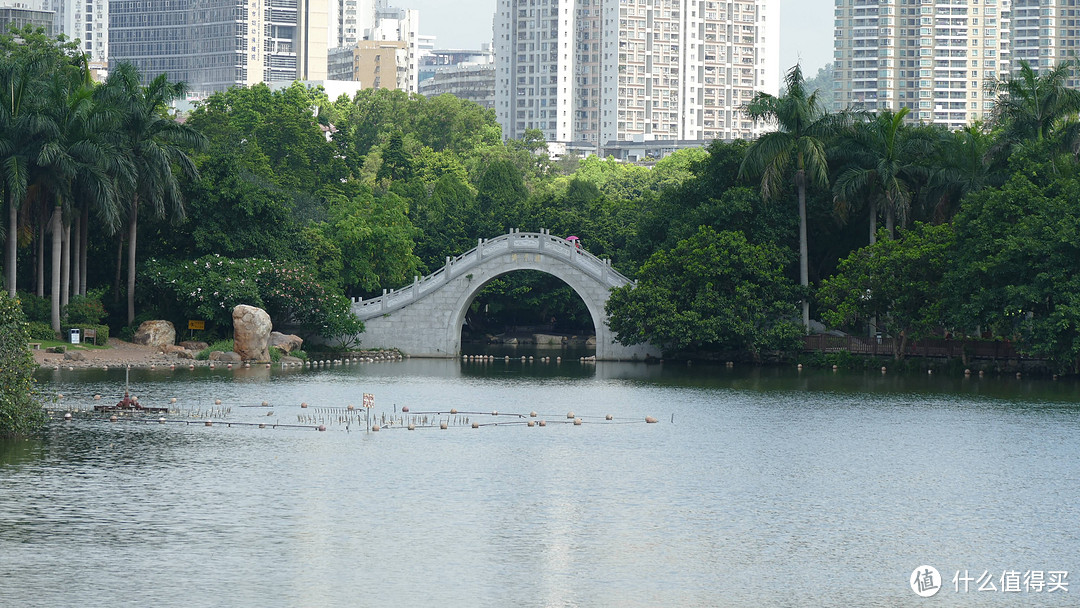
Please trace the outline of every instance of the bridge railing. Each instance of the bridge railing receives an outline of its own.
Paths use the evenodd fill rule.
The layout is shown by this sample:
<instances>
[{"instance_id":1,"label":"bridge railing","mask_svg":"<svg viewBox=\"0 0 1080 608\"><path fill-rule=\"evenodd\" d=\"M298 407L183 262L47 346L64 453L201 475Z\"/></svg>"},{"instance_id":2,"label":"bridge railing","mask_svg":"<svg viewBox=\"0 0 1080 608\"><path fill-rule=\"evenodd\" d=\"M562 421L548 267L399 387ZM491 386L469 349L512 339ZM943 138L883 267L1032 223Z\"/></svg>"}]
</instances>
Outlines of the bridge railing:
<instances>
[{"instance_id":1,"label":"bridge railing","mask_svg":"<svg viewBox=\"0 0 1080 608\"><path fill-rule=\"evenodd\" d=\"M597 257L568 240L552 235L546 230L536 233L515 231L489 239L478 239L477 246L457 256L447 258L443 267L423 277L415 276L412 284L396 290L384 290L381 296L365 300L361 298L353 298L353 309L362 320L399 309L421 298L457 277L467 273L481 264L487 258L511 252L541 253L562 259L609 287L616 287L632 281L612 268L610 260Z\"/></svg>"}]
</instances>

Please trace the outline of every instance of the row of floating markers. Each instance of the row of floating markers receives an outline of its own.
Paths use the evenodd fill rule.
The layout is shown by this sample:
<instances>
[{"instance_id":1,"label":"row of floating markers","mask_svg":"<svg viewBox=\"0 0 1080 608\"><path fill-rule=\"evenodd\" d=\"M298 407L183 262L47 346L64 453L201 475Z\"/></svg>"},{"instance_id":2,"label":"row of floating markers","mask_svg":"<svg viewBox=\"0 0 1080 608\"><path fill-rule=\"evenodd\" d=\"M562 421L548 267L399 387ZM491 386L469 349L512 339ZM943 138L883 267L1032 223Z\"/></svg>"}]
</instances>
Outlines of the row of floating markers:
<instances>
[{"instance_id":1,"label":"row of floating markers","mask_svg":"<svg viewBox=\"0 0 1080 608\"><path fill-rule=\"evenodd\" d=\"M973 374L971 368L966 368L963 373L964 377L969 377ZM880 373L884 376L887 372L887 366L881 366ZM985 370L979 370L976 374L981 378L985 376ZM837 372L839 370L839 366L834 364L831 368L833 372ZM1022 372L1016 372L1014 376L1018 379L1022 378ZM803 371L803 364L800 363L796 365L799 371ZM934 371L933 369L927 369L927 375L933 375ZM1054 373L1053 377L1054 381L1058 379L1058 375ZM729 362L728 367L732 366Z\"/></svg>"},{"instance_id":2,"label":"row of floating markers","mask_svg":"<svg viewBox=\"0 0 1080 608\"><path fill-rule=\"evenodd\" d=\"M149 423L202 424L208 427L215 425L266 428L301 428L327 431L327 424L342 423L348 432L353 424L359 425L361 420L354 406L343 407L322 407L312 408L312 414L298 414L298 424L246 422L214 419L214 415L223 417L231 412L231 408L213 409L207 411L189 412L185 418L175 418L184 412L170 409L171 418L162 417L138 416L141 410L129 410L110 413L109 422L125 421ZM382 429L399 428L414 430L421 428L434 428L437 422L440 429L445 430L452 426L470 426L475 429L485 426L500 426L523 425L529 427L549 425L547 419L534 411L528 414L472 411L459 411L455 408L445 411L418 412L410 413L409 407L403 406L400 415L383 412L370 430L376 433ZM573 411L566 413L566 419L551 424L571 424L575 426L600 420L601 416L577 416ZM602 417L605 424L629 424L642 423L640 419L618 418L608 414ZM472 417L489 415L495 417L503 416L513 420L494 422L480 422ZM643 422L650 424L659 422L655 417L646 416ZM73 419L73 411L68 411L62 416L66 422ZM244 407L269 407L269 403L264 401L261 406L239 406ZM74 413L93 413L87 410L76 410ZM221 399L216 399L214 405L221 405ZM271 416L275 413L269 410L266 416ZM172 398L171 403L175 404L178 399ZM55 412L49 411L49 416L54 416ZM308 408L306 401L301 407ZM100 395L95 395L95 399L100 399Z\"/></svg>"},{"instance_id":3,"label":"row of floating markers","mask_svg":"<svg viewBox=\"0 0 1080 608\"><path fill-rule=\"evenodd\" d=\"M339 359L310 360L298 363L282 362L281 368L301 367L308 368L328 367L336 365L346 365L370 363L402 361L405 357L399 353L388 356L380 357L347 357ZM247 369L252 367L252 363L248 362L234 364L226 362L220 365L227 369L242 368ZM130 364L113 366L118 368L137 369L141 367L152 370L157 370L159 366L155 363L144 366L137 366ZM163 369L175 370L178 366L174 364L165 365L160 366ZM212 362L206 366L214 371L219 365ZM188 370L195 370L196 364L187 364ZM110 365L102 365L101 369L105 371L110 370ZM272 368L272 363L264 363L264 367L268 369ZM67 366L68 371L74 371L75 366ZM58 371L61 365L54 365L53 370ZM181 363L180 367L184 367Z\"/></svg>"},{"instance_id":4,"label":"row of floating markers","mask_svg":"<svg viewBox=\"0 0 1080 608\"><path fill-rule=\"evenodd\" d=\"M492 362L500 360L507 363L511 361L534 362L534 356L509 357L509 355L505 355L501 358L491 355L462 355L462 360L470 362ZM596 362L595 356L583 357L578 358L578 362ZM553 357L547 356L539 357L539 361L545 363L550 363ZM562 363L562 356L555 356L555 363Z\"/></svg>"}]
</instances>

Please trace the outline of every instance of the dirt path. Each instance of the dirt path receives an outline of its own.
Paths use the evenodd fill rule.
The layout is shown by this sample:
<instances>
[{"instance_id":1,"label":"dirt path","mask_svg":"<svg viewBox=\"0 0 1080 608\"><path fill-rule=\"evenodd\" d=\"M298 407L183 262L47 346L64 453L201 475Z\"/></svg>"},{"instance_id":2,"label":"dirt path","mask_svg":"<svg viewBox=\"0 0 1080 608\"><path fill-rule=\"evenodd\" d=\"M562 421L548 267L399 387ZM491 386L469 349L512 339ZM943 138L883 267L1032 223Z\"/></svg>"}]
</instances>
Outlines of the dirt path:
<instances>
[{"instance_id":1,"label":"dirt path","mask_svg":"<svg viewBox=\"0 0 1080 608\"><path fill-rule=\"evenodd\" d=\"M151 365L207 365L208 361L197 361L189 359L180 359L174 354L165 354L152 347L130 343L112 337L108 341L109 349L82 349L77 346L68 346L69 352L79 352L86 356L84 361L65 360L63 353L47 353L43 350L32 350L35 360L39 366L54 367L59 366L83 368L87 367L120 366L147 367Z\"/></svg>"}]
</instances>

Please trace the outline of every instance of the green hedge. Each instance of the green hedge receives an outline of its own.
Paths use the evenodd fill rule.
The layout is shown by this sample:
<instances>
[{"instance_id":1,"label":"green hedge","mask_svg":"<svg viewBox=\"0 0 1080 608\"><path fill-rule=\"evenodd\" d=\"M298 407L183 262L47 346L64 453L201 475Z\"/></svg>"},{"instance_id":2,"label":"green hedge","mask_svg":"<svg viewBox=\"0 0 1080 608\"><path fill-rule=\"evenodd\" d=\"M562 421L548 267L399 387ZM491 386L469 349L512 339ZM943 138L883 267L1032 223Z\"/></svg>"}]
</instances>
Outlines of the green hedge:
<instances>
[{"instance_id":1,"label":"green hedge","mask_svg":"<svg viewBox=\"0 0 1080 608\"><path fill-rule=\"evenodd\" d=\"M27 325L27 332L29 340L34 341L48 341L57 340L57 336L49 323L43 322L29 322Z\"/></svg>"}]
</instances>

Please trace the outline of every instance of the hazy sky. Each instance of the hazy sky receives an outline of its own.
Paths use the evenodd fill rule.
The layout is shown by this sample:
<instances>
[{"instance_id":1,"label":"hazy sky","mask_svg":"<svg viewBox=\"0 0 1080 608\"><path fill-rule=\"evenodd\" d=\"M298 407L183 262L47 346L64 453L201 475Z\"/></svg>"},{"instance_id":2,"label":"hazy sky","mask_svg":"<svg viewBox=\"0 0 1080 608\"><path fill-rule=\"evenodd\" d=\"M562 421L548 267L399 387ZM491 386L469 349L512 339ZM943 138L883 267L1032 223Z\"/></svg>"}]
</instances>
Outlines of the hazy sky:
<instances>
[{"instance_id":1,"label":"hazy sky","mask_svg":"<svg viewBox=\"0 0 1080 608\"><path fill-rule=\"evenodd\" d=\"M832 58L833 0L780 0L781 35L780 50L782 72L800 59L806 76L811 77ZM490 42L492 37L492 20L497 0L395 0L392 4L404 8L420 9L420 25L422 33L437 36L436 46L440 48L478 48L482 42Z\"/></svg>"}]
</instances>

